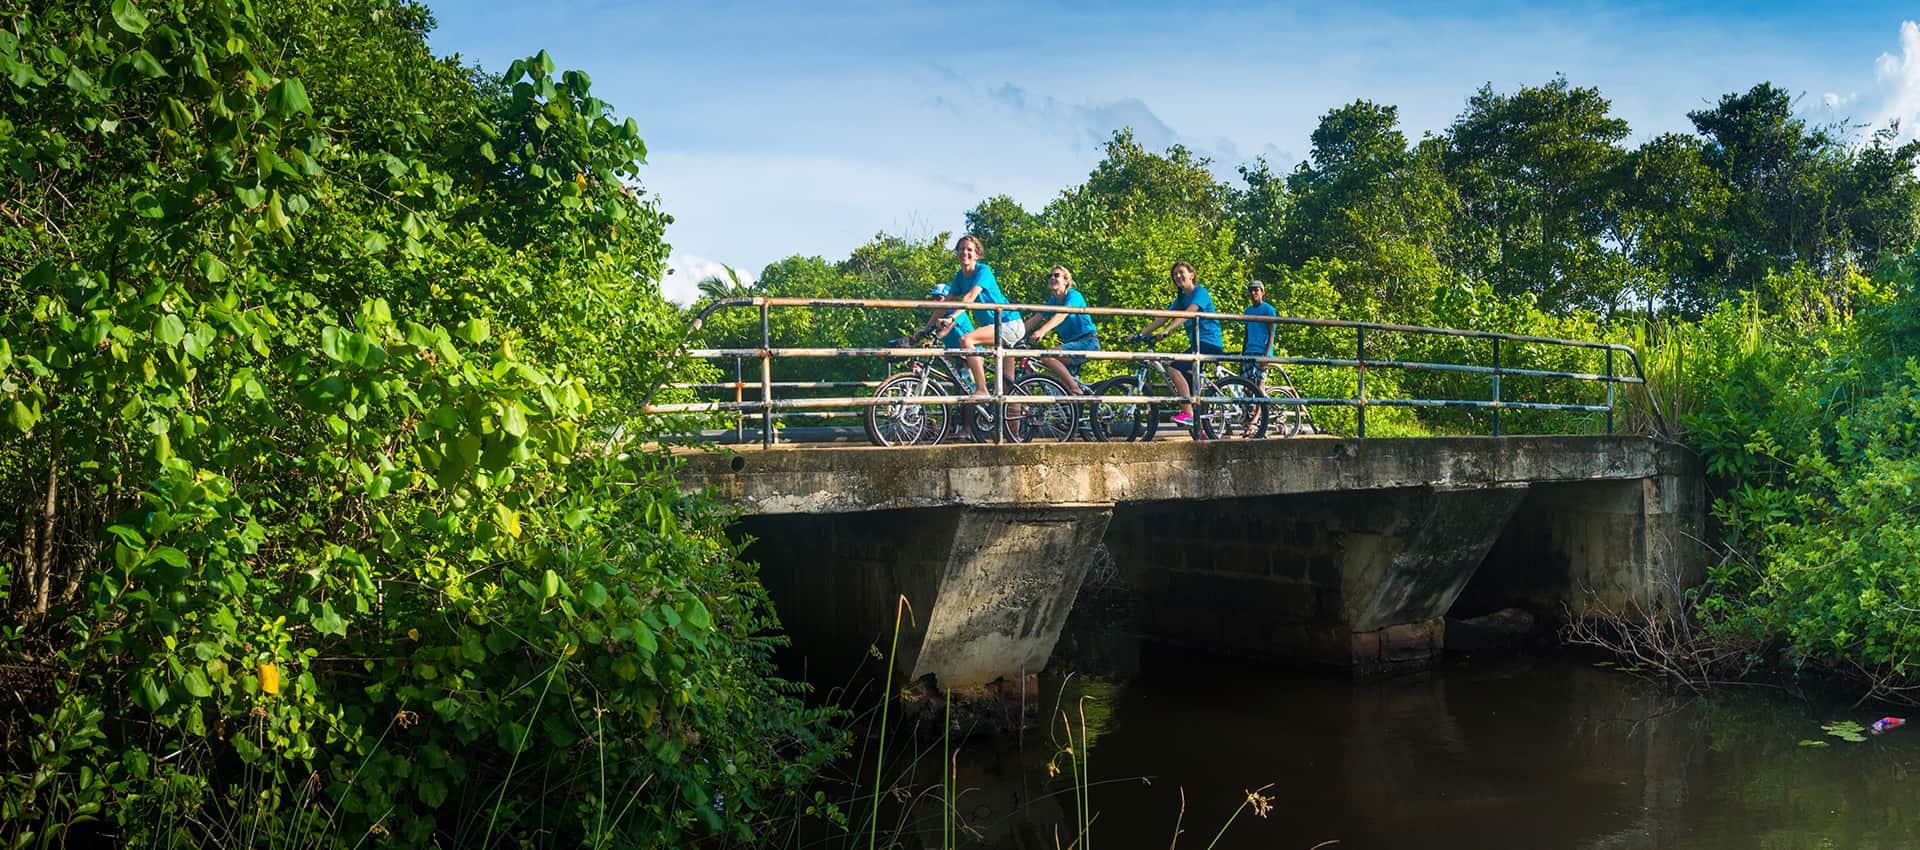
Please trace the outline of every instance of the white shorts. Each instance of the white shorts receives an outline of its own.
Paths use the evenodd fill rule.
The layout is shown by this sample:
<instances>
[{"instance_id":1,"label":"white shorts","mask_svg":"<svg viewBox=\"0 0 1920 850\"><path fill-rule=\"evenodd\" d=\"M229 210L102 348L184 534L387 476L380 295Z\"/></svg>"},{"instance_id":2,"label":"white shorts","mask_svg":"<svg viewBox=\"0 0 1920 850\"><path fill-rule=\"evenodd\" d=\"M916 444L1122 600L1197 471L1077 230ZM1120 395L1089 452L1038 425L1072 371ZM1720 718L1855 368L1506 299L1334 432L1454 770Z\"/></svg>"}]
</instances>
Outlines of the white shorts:
<instances>
[{"instance_id":1,"label":"white shorts","mask_svg":"<svg viewBox=\"0 0 1920 850\"><path fill-rule=\"evenodd\" d=\"M999 345L1008 346L1016 344L1024 340L1026 336L1026 325L1020 320L1010 320L1001 322L999 329Z\"/></svg>"}]
</instances>

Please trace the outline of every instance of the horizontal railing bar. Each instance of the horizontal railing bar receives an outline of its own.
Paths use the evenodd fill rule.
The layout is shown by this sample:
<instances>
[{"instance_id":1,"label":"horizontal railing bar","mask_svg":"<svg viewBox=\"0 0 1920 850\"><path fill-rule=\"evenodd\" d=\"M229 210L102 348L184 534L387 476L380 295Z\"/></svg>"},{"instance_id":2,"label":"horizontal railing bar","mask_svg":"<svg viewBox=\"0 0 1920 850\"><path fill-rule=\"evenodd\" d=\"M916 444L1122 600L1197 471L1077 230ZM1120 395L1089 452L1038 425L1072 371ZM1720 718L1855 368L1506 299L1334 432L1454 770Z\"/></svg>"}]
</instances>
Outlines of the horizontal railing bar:
<instances>
[{"instance_id":1,"label":"horizontal railing bar","mask_svg":"<svg viewBox=\"0 0 1920 850\"><path fill-rule=\"evenodd\" d=\"M883 381L775 381L770 385L775 388L833 388L878 387ZM757 381L742 381L738 382L708 383L671 383L663 385L663 388L682 389L727 389L760 390L761 384Z\"/></svg>"},{"instance_id":2,"label":"horizontal railing bar","mask_svg":"<svg viewBox=\"0 0 1920 850\"><path fill-rule=\"evenodd\" d=\"M1475 374L1498 374L1504 377L1518 376L1531 377L1553 377L1616 383L1642 383L1641 379L1623 376L1611 376L1595 373L1582 373L1520 369L1504 367L1498 368L1452 364L1443 364L1413 361L1378 361L1369 359L1365 362L1368 368L1385 367L1427 371L1448 371ZM1347 365L1355 365L1351 360Z\"/></svg>"},{"instance_id":3,"label":"horizontal railing bar","mask_svg":"<svg viewBox=\"0 0 1920 850\"><path fill-rule=\"evenodd\" d=\"M653 405L646 412L654 413L711 412L744 410L749 411L792 409L815 409L833 407L847 407L860 408L896 404L952 406L962 404L993 404L1003 401L1010 405L1030 404L1039 405L1064 402L1078 404L1108 403L1115 404L1182 404L1196 400L1203 405L1247 401L1241 397L1215 396L1202 397L1160 396L1030 395L1012 394L1001 396L984 394L964 396L864 397L789 399L771 401L701 402Z\"/></svg>"},{"instance_id":4,"label":"horizontal railing bar","mask_svg":"<svg viewBox=\"0 0 1920 850\"><path fill-rule=\"evenodd\" d=\"M1352 368L1361 364L1359 360L1338 358L1264 357L1246 355L1046 349L1004 348L1004 356L1010 359L1028 357L1066 357L1119 361L1191 362L1197 357L1201 363L1258 363ZM1603 374L1486 367L1411 361L1369 360L1364 363L1369 368L1381 367L1529 377L1549 377L1628 384L1644 384L1643 378L1622 375L1608 376ZM992 357L992 349L876 348L866 349L793 348L768 350L772 357L819 358L865 356L905 360L938 357ZM735 349L700 349L687 352L691 357L720 358L738 356L759 356L759 350ZM876 386L881 382L775 382L774 387ZM733 383L713 384L713 388L733 388ZM757 389L760 384L753 382L746 387Z\"/></svg>"},{"instance_id":5,"label":"horizontal railing bar","mask_svg":"<svg viewBox=\"0 0 1920 850\"><path fill-rule=\"evenodd\" d=\"M1009 405L1070 403L1077 404L1169 405L1196 402L1202 405L1257 404L1296 406L1362 406L1360 400L1349 398L1318 398L1207 396L1202 397L1074 395L1047 396L1013 395L1003 396L924 396L905 398L854 397L776 400L772 402L703 402L654 405L648 413L678 413L760 411L769 407L779 415L781 410L810 410L871 407L898 404L953 406L964 404L992 404L1003 401ZM1363 406L1403 407L1458 407L1606 412L1606 406L1478 400L1377 399L1368 397ZM849 411L831 415L857 415Z\"/></svg>"}]
</instances>

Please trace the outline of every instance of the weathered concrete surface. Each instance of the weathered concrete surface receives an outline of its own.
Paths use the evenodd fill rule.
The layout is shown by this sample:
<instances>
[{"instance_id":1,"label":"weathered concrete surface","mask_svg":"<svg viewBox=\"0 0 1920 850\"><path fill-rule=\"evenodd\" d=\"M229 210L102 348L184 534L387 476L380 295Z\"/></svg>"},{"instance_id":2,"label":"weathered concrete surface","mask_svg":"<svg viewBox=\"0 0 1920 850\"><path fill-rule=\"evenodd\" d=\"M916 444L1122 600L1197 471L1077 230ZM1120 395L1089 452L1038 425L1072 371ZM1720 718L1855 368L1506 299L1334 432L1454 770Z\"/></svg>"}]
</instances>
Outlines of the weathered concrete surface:
<instances>
[{"instance_id":1,"label":"weathered concrete surface","mask_svg":"<svg viewBox=\"0 0 1920 850\"><path fill-rule=\"evenodd\" d=\"M1373 527L1347 534L1340 583L1343 610L1341 620L1356 632L1374 631L1398 624L1423 623L1444 616L1505 527L1527 488L1505 484L1483 489L1425 489L1395 492L1400 498L1377 513Z\"/></svg>"},{"instance_id":2,"label":"weathered concrete surface","mask_svg":"<svg viewBox=\"0 0 1920 850\"><path fill-rule=\"evenodd\" d=\"M1024 445L968 445L896 448L781 448L734 453L716 452L689 455L680 479L686 489L710 488L749 514L838 513L939 506L1073 506L1168 500L1207 500L1305 493L1423 487L1466 489L1547 482L1647 479L1681 462L1679 449L1638 436L1541 436L1345 440L1336 439Z\"/></svg>"},{"instance_id":3,"label":"weathered concrete surface","mask_svg":"<svg viewBox=\"0 0 1920 850\"><path fill-rule=\"evenodd\" d=\"M1430 663L1444 651L1444 618L1521 502L1525 487L1498 486L1473 490L1446 490L1424 487L1197 502L1158 502L1118 508L1107 538L1118 566L1141 595L1141 627L1157 637L1227 652L1275 656L1310 664L1369 672L1410 669Z\"/></svg>"},{"instance_id":4,"label":"weathered concrete surface","mask_svg":"<svg viewBox=\"0 0 1920 850\"><path fill-rule=\"evenodd\" d=\"M1032 673L1044 668L1065 623L1095 550L1111 518L1111 508L969 509L962 514L911 676L916 680L931 674L941 686L959 689L985 685L1010 674Z\"/></svg>"},{"instance_id":5,"label":"weathered concrete surface","mask_svg":"<svg viewBox=\"0 0 1920 850\"><path fill-rule=\"evenodd\" d=\"M902 623L894 674L1007 702L1007 689L1046 664L1096 551L1112 551L1115 582L1133 601L1106 600L1106 607L1138 617L1139 631L1161 639L1366 671L1413 669L1431 662L1445 648L1446 620L1515 606L1539 614L1656 611L1700 579L1705 500L1698 461L1676 447L1637 437L1517 437L940 447L928 449L792 449L695 456L682 475L684 487L711 487L746 511L741 530L760 539L750 550L795 642L816 675L840 670L880 649L868 670L883 664L901 597L914 614Z\"/></svg>"},{"instance_id":6,"label":"weathered concrete surface","mask_svg":"<svg viewBox=\"0 0 1920 850\"><path fill-rule=\"evenodd\" d=\"M806 675L816 683L834 685L863 672L878 676L899 630L893 663L896 679L933 678L937 692L978 690L1000 678L1013 682L1045 667L1112 512L1106 507L1044 509L944 508L810 516L780 515L745 518L738 531L753 539L745 555L760 564L760 575L799 654Z\"/></svg>"},{"instance_id":7,"label":"weathered concrete surface","mask_svg":"<svg viewBox=\"0 0 1920 850\"><path fill-rule=\"evenodd\" d=\"M1468 616L1516 606L1558 620L1563 613L1576 617L1604 614L1638 617L1666 613L1679 603L1683 592L1704 580L1705 559L1703 545L1707 498L1698 459L1681 454L1659 474L1641 480L1533 485L1459 603Z\"/></svg>"}]
</instances>

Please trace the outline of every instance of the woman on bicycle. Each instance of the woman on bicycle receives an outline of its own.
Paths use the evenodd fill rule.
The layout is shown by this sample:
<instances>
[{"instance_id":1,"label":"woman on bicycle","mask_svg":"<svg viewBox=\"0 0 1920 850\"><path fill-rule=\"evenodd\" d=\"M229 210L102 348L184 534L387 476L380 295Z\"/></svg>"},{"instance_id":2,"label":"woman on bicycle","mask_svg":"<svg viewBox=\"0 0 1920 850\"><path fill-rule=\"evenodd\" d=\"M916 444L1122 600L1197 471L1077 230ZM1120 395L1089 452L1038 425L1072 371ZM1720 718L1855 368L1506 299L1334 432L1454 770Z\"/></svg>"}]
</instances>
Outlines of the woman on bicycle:
<instances>
[{"instance_id":1,"label":"woman on bicycle","mask_svg":"<svg viewBox=\"0 0 1920 850\"><path fill-rule=\"evenodd\" d=\"M960 266L950 284L951 292L957 295L959 302L980 305L1007 304L1011 303L1003 294L990 267L981 260L983 253L981 242L970 234L961 237L956 244L955 254ZM960 348L976 348L995 340L995 321L999 323L999 345L1010 346L1025 338L1025 326L1018 311L977 309L973 311L974 328L960 337ZM986 394L988 390L980 357L970 357L968 362L975 384L975 394ZM1012 361L1004 363L1005 379L1011 384ZM956 316L964 311L954 310L948 317Z\"/></svg>"},{"instance_id":2,"label":"woman on bicycle","mask_svg":"<svg viewBox=\"0 0 1920 850\"><path fill-rule=\"evenodd\" d=\"M1207 288L1197 285L1194 266L1182 260L1174 264L1169 274L1176 289L1176 297L1166 310L1203 313L1215 312L1215 307ZM1190 348L1204 355L1220 355L1225 353L1220 321L1209 317L1185 320ZM1170 364L1169 376L1176 394L1184 397L1190 394L1189 387L1196 385L1190 362L1177 360ZM1175 317L1161 317L1151 324L1136 338L1158 340L1155 331L1173 321ZM1171 421L1183 427L1192 423L1193 408L1189 402Z\"/></svg>"},{"instance_id":3,"label":"woman on bicycle","mask_svg":"<svg viewBox=\"0 0 1920 850\"><path fill-rule=\"evenodd\" d=\"M1051 331L1057 331L1059 339L1056 348L1075 351L1100 351L1096 327L1087 314L1052 313L1027 317L1027 338L1040 341ZM1051 295L1044 304L1051 306L1088 307L1083 296L1076 288L1071 272L1063 266L1054 266L1050 272L1048 280ZM1071 394L1086 394L1086 389L1076 377L1086 358L1082 357L1063 358L1042 356L1041 361L1060 381L1061 385Z\"/></svg>"}]
</instances>

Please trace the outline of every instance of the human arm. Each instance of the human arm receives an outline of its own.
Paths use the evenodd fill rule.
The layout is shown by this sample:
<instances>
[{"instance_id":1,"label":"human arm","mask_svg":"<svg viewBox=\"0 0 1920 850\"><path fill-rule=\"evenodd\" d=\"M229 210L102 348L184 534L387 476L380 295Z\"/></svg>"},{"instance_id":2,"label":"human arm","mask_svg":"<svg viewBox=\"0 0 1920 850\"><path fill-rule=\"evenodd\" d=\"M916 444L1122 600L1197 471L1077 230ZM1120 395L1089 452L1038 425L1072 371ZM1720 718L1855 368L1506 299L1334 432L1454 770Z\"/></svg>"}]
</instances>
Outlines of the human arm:
<instances>
[{"instance_id":1,"label":"human arm","mask_svg":"<svg viewBox=\"0 0 1920 850\"><path fill-rule=\"evenodd\" d=\"M1154 338L1158 336L1154 332L1172 322L1177 321L1177 317L1160 317L1153 321L1139 336L1146 338ZM1191 313L1200 311L1199 305L1192 303L1188 303L1183 306L1177 301L1168 309Z\"/></svg>"},{"instance_id":2,"label":"human arm","mask_svg":"<svg viewBox=\"0 0 1920 850\"><path fill-rule=\"evenodd\" d=\"M1057 312L1043 313L1044 318L1036 327L1030 328L1027 335L1028 339L1037 341L1053 330L1065 320L1069 314ZM1049 306L1066 306L1064 305L1052 305L1050 300Z\"/></svg>"},{"instance_id":3,"label":"human arm","mask_svg":"<svg viewBox=\"0 0 1920 850\"><path fill-rule=\"evenodd\" d=\"M979 282L979 276L976 275L975 282L968 286L965 292L960 294L956 302L963 305L975 302L984 291ZM950 320L958 314L965 312L965 307L959 307L945 314L943 318ZM987 275L991 281L991 271L982 267L979 273ZM956 273L955 280L958 281L959 277Z\"/></svg>"}]
</instances>

